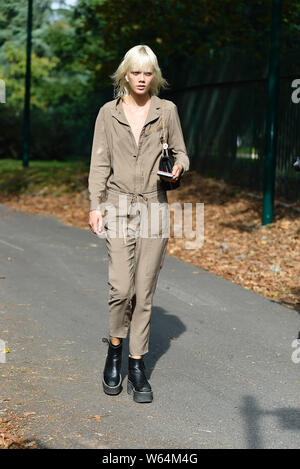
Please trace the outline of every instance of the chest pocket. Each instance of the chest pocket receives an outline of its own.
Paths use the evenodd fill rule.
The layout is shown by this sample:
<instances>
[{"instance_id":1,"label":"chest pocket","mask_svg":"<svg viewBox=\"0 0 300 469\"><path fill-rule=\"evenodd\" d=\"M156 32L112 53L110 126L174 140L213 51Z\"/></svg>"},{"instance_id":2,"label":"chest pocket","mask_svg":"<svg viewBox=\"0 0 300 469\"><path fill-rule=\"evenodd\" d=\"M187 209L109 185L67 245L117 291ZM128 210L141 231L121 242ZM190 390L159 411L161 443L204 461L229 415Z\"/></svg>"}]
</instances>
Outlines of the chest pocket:
<instances>
[{"instance_id":1,"label":"chest pocket","mask_svg":"<svg viewBox=\"0 0 300 469\"><path fill-rule=\"evenodd\" d=\"M161 124L159 125L155 125L151 128L144 132L144 135L147 136L153 134L151 133L162 131L162 126ZM165 128L166 130L166 125Z\"/></svg>"}]
</instances>

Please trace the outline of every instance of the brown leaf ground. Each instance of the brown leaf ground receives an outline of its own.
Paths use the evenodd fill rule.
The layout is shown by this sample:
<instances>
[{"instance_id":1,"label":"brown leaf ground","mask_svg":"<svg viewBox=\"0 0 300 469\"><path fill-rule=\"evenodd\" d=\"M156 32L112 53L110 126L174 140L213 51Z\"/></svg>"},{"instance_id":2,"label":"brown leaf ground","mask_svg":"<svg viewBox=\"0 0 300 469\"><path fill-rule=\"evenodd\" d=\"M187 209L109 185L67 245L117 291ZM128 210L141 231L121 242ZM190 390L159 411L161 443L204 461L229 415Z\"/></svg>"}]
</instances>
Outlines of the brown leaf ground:
<instances>
[{"instance_id":1,"label":"brown leaf ground","mask_svg":"<svg viewBox=\"0 0 300 469\"><path fill-rule=\"evenodd\" d=\"M192 170L183 177L181 189L168 193L169 204L177 202L193 202L193 215L196 202L204 203L204 243L200 249L185 249L186 238L174 238L172 228L167 253L235 283L300 312L300 201L295 202L288 207L281 204L288 203L283 199L275 201L273 223L262 226L262 194L257 192L250 194L239 187L213 178L204 178ZM0 202L8 205L13 209L24 212L51 215L70 225L88 230L88 212L89 206L87 190L69 192L69 185L59 185L54 193L46 187L37 195L30 193L16 195L0 194ZM25 416L18 416L9 411L0 417L0 449L37 449L37 442L27 440L22 437L22 429L26 426ZM272 264L281 268L278 272L269 270ZM171 228L173 220L173 214L171 210ZM195 229L195 215L192 228Z\"/></svg>"},{"instance_id":2,"label":"brown leaf ground","mask_svg":"<svg viewBox=\"0 0 300 469\"><path fill-rule=\"evenodd\" d=\"M200 249L185 249L185 238L174 238L172 229L167 253L235 283L300 312L300 201L289 203L289 207L281 205L288 202L282 199L275 200L273 224L261 225L262 213L262 194L258 192L249 195L248 191L229 183L211 178L204 178L195 172L191 171L184 175L181 188L168 193L169 202L192 202L194 207L196 202L204 203L204 243ZM41 195L25 194L0 196L0 202L22 212L45 214L55 216L67 224L88 230L88 211L89 207L87 189L80 192L63 192L63 187L55 195L46 191ZM171 210L171 225L172 227L173 214ZM269 269L275 265L275 272Z\"/></svg>"},{"instance_id":3,"label":"brown leaf ground","mask_svg":"<svg viewBox=\"0 0 300 469\"><path fill-rule=\"evenodd\" d=\"M22 436L22 432L26 425L26 414L24 417L16 415L12 412L5 409L5 416L0 416L0 449L38 449L37 442L26 439ZM4 414L4 411L0 412Z\"/></svg>"}]
</instances>

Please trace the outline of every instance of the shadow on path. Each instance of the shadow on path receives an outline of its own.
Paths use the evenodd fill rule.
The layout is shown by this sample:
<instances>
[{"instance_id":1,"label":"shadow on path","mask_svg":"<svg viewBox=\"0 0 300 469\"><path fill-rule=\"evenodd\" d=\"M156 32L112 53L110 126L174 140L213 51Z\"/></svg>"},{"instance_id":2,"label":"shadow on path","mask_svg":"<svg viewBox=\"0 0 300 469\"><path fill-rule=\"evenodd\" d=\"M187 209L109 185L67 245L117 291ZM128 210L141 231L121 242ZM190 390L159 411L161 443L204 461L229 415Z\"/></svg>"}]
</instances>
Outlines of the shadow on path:
<instances>
[{"instance_id":1,"label":"shadow on path","mask_svg":"<svg viewBox=\"0 0 300 469\"><path fill-rule=\"evenodd\" d=\"M149 351L144 357L147 379L150 379L152 372L160 358L167 352L171 345L172 340L176 340L186 331L186 327L180 319L176 315L168 313L165 309L158 306L153 306L152 309L150 329ZM128 373L129 338L129 330L127 338L124 341L124 345L122 367L122 373L123 379Z\"/></svg>"},{"instance_id":2,"label":"shadow on path","mask_svg":"<svg viewBox=\"0 0 300 469\"><path fill-rule=\"evenodd\" d=\"M281 408L273 410L265 410L259 406L256 399L249 395L245 395L242 400L242 404L239 410L244 419L245 425L245 440L249 449L264 449L264 445L260 427L260 423L263 418L267 416L275 417L278 423L278 426L282 432L284 430L300 431L300 408Z\"/></svg>"}]
</instances>

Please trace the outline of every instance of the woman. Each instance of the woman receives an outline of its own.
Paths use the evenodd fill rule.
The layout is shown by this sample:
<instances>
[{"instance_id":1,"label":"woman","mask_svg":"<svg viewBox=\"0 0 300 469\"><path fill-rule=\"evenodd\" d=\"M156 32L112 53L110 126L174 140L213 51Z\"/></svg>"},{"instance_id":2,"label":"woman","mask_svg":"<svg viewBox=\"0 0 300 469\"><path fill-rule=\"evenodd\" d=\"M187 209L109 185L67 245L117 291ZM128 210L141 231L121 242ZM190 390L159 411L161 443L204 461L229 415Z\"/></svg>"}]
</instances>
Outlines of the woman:
<instances>
[{"instance_id":1,"label":"woman","mask_svg":"<svg viewBox=\"0 0 300 469\"><path fill-rule=\"evenodd\" d=\"M108 302L110 311L110 337L103 377L103 389L106 394L117 395L122 389L121 365L122 353L122 342L127 336L130 327L127 392L133 395L134 402L152 402L153 392L144 372L145 368L142 356L148 352L152 302L159 273L163 263L169 237L168 222L169 215L167 195L162 182L163 177L157 175L162 149L162 130L175 157L172 182L176 182L181 174L189 169L189 159L187 155L176 105L171 101L161 99L157 96L160 88L167 86L167 81L163 78L155 54L147 45L137 45L127 52L117 70L113 75L115 99L106 103L100 108L95 125L88 184L90 205L89 226L93 233L98 234L104 230L109 262L108 274L110 289ZM162 223L155 218L157 209L162 212ZM149 237L149 225L152 231Z\"/></svg>"}]
</instances>

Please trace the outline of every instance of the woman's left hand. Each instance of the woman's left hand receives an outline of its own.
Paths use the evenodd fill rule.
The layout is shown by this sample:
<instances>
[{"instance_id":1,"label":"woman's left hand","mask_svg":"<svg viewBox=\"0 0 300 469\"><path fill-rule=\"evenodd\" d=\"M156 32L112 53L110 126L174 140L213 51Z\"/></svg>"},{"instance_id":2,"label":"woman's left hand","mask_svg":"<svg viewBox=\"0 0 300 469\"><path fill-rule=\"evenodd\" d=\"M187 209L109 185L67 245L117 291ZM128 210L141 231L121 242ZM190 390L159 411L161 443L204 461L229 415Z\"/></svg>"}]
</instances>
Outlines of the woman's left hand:
<instances>
[{"instance_id":1,"label":"woman's left hand","mask_svg":"<svg viewBox=\"0 0 300 469\"><path fill-rule=\"evenodd\" d=\"M181 164L177 164L173 166L172 173L173 177L171 180L169 177L161 176L159 177L163 180L169 182L173 182L177 181L183 169L183 167Z\"/></svg>"},{"instance_id":2,"label":"woman's left hand","mask_svg":"<svg viewBox=\"0 0 300 469\"><path fill-rule=\"evenodd\" d=\"M173 166L173 170L172 171L173 177L172 181L177 181L183 169L183 166L181 164L177 164Z\"/></svg>"}]
</instances>

